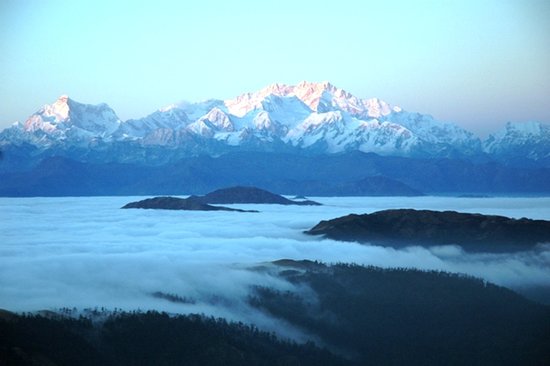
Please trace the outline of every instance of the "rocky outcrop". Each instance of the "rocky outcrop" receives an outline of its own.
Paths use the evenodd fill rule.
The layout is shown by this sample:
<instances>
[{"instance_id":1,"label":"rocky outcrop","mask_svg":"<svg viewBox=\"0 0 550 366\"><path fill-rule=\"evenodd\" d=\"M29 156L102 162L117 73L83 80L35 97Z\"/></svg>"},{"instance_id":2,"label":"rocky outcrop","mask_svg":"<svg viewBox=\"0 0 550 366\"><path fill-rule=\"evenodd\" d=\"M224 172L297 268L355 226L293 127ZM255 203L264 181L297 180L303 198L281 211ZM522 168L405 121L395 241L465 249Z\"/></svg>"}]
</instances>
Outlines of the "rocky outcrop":
<instances>
[{"instance_id":1,"label":"rocky outcrop","mask_svg":"<svg viewBox=\"0 0 550 366\"><path fill-rule=\"evenodd\" d=\"M394 209L359 215L353 214L331 220L323 221L305 233L313 235L323 235L328 238L337 240L350 241L397 247L416 245L424 246L445 245L460 245L464 250L479 252L499 252L518 251L532 249L537 243L550 243L550 221L540 220L533 220L525 218L515 219L499 216L463 213L452 211L439 211L404 209Z\"/></svg>"}]
</instances>

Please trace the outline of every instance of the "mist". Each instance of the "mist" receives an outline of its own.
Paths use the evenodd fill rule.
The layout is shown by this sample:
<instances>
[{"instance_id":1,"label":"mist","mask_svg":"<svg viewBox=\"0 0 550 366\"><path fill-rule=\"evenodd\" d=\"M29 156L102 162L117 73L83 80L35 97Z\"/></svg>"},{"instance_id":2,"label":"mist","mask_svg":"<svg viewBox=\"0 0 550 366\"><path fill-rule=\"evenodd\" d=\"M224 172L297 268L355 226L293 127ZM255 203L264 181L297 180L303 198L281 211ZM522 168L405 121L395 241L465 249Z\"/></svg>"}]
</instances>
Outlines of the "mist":
<instances>
[{"instance_id":1,"label":"mist","mask_svg":"<svg viewBox=\"0 0 550 366\"><path fill-rule=\"evenodd\" d=\"M276 276L276 270L257 271L258 266L269 268L269 262L285 258L299 260L306 259L332 263L347 262L384 267L402 267L457 272L479 277L496 284L527 293L535 288L550 291L550 245L542 245L530 251L508 254L468 253L455 246L425 248L418 246L398 249L329 240L302 234L320 221L352 213L367 213L388 208L411 208L461 211L550 220L550 198L454 198L450 197L380 198L316 198L323 206L237 205L231 207L259 210L260 213L179 211L130 209L121 211L121 205L141 198L133 197L104 197L70 198L0 198L0 308L15 311L55 310L64 307L81 309L98 307L127 310L156 310L174 313L198 313L256 324L261 327L300 340L309 336L250 307L247 302L251 287L258 285L293 291L293 285ZM176 295L189 301L172 301L152 295L159 292Z\"/></svg>"}]
</instances>

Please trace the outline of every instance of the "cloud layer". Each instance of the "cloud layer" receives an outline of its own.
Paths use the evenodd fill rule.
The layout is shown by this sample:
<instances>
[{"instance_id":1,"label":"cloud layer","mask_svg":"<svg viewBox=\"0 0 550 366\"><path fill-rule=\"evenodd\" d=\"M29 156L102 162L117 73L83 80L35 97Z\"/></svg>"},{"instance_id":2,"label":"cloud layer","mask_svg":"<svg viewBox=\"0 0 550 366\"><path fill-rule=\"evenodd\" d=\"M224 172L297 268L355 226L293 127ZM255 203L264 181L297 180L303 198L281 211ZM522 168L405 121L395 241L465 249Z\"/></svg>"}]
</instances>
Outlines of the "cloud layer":
<instances>
[{"instance_id":1,"label":"cloud layer","mask_svg":"<svg viewBox=\"0 0 550 366\"><path fill-rule=\"evenodd\" d=\"M472 199L441 197L391 198L315 198L325 206L236 205L232 207L258 209L260 213L172 211L156 210L120 210L122 205L137 198L133 197L95 197L91 198L0 198L0 308L18 311L31 311L64 307L91 308L154 309L172 312L199 312L235 320L252 321L267 329L281 328L276 321L247 306L246 301L250 286L260 284L291 290L291 285L267 273L250 270L257 264L284 258L317 260L329 263L350 262L387 267L409 267L467 273L513 289L550 288L550 246L529 252L508 254L470 254L451 246L431 248L411 247L399 250L374 246L345 243L308 236L302 233L320 221L352 213L366 213L388 208L405 208L446 209L542 219L550 219L550 198L494 198ZM194 303L178 303L151 296L158 291L192 299ZM300 333L285 325L286 335L298 338Z\"/></svg>"}]
</instances>

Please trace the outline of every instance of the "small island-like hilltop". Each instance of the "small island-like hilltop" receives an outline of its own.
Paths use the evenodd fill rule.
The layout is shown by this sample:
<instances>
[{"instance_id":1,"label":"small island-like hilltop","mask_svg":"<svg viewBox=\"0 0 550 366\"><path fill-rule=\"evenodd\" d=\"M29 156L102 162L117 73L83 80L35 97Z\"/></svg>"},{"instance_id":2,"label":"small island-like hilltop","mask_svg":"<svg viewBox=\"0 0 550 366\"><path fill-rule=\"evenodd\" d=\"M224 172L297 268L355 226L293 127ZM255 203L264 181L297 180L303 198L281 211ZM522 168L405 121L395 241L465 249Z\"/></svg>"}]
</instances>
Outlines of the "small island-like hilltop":
<instances>
[{"instance_id":1,"label":"small island-like hilltop","mask_svg":"<svg viewBox=\"0 0 550 366\"><path fill-rule=\"evenodd\" d=\"M537 244L550 242L550 221L529 219L525 218L515 219L502 216L462 213L451 211L440 211L405 209L390 209L362 215L353 214L320 222L305 233L313 235L322 235L331 239L397 247L416 245L425 246L448 245L460 245L464 250L478 252L504 252L528 250L533 248Z\"/></svg>"},{"instance_id":2,"label":"small island-like hilltop","mask_svg":"<svg viewBox=\"0 0 550 366\"><path fill-rule=\"evenodd\" d=\"M291 200L284 197L256 187L248 187L239 186L221 189L209 193L203 196L191 196L187 198L171 197L156 197L129 203L121 207L124 209L132 208L155 209L182 210L205 211L225 211L248 212L258 212L253 210L245 210L232 208L216 205L221 204L269 204L292 205L321 205L319 203L305 199L295 200Z\"/></svg>"}]
</instances>

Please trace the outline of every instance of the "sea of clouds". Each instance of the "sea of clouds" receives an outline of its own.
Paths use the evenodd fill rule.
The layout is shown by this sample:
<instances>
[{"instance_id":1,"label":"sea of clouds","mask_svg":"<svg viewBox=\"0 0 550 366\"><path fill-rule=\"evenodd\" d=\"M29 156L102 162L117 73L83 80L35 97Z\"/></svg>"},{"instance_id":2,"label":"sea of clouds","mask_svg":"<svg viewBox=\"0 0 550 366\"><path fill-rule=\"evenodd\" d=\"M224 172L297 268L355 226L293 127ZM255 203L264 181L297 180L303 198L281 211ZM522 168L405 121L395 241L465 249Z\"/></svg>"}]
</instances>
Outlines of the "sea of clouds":
<instances>
[{"instance_id":1,"label":"sea of clouds","mask_svg":"<svg viewBox=\"0 0 550 366\"><path fill-rule=\"evenodd\" d=\"M251 286L262 285L291 291L293 286L266 271L252 270L259 264L285 258L317 260L328 263L349 262L386 267L409 267L465 273L541 298L550 294L550 246L542 246L532 251L508 254L465 253L458 247L448 246L427 249L417 246L397 250L389 248L340 242L309 236L302 233L320 221L352 213L367 213L389 208L411 208L461 211L550 220L550 198L359 197L337 198L314 198L324 206L234 205L230 207L260 210L258 213L178 211L129 209L121 210L121 206L142 197L72 197L66 198L0 198L0 308L16 311L32 311L65 307L143 310L153 309L177 313L198 312L240 321L253 322L267 329L285 329L286 335L299 338L298 332L248 306L247 301ZM176 303L151 295L158 291L194 300L187 303Z\"/></svg>"}]
</instances>

